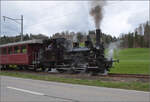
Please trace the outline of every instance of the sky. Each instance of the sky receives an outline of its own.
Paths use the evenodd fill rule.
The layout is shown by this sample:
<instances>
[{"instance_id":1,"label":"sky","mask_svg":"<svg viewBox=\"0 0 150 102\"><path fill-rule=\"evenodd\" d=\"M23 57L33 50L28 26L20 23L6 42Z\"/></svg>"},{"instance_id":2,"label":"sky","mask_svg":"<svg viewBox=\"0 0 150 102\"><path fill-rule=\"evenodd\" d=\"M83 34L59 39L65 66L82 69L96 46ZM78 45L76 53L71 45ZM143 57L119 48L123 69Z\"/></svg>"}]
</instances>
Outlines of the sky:
<instances>
[{"instance_id":1,"label":"sky","mask_svg":"<svg viewBox=\"0 0 150 102\"><path fill-rule=\"evenodd\" d=\"M2 16L5 16L10 17L15 19L20 19L22 14L24 18L24 34L28 33L28 34L32 33L33 34L38 34L40 33L45 35L50 36L55 33L65 31L83 32L87 32L90 30L94 30L95 28L94 21L92 17L91 17L89 13L90 9L90 1L2 1L1 4L1 36L3 35L14 36L20 34L20 21L18 20L17 23L11 20L7 19L4 20ZM116 37L120 36L120 34L131 32L140 24L145 22L149 20L149 1L107 1L107 2L103 9L103 18L100 27L103 33L109 34Z\"/></svg>"}]
</instances>

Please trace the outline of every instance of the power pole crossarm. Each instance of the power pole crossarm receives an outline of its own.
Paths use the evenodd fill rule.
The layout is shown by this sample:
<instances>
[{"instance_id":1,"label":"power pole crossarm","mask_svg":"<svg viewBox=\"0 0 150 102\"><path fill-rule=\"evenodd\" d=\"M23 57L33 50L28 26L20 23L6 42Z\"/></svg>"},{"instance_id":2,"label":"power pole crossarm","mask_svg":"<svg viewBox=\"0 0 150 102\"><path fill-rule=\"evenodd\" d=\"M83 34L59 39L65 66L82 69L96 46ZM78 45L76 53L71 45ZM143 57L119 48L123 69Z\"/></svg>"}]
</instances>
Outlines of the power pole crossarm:
<instances>
[{"instance_id":1,"label":"power pole crossarm","mask_svg":"<svg viewBox=\"0 0 150 102\"><path fill-rule=\"evenodd\" d=\"M5 16L3 16L5 22L5 18L13 20L22 20L20 19L15 19Z\"/></svg>"}]
</instances>

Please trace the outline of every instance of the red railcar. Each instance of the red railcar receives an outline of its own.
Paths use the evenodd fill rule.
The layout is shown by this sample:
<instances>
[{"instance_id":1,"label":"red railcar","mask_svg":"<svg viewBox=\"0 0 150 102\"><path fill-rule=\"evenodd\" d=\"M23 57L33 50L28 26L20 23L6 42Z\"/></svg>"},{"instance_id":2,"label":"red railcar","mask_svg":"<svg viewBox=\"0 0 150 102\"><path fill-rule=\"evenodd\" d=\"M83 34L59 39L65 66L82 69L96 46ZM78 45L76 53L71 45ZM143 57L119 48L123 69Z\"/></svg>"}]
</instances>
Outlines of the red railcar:
<instances>
[{"instance_id":1,"label":"red railcar","mask_svg":"<svg viewBox=\"0 0 150 102\"><path fill-rule=\"evenodd\" d=\"M1 67L5 67L9 65L13 65L24 66L33 65L34 61L36 61L37 56L38 58L38 53L43 42L41 39L36 40L38 39L34 40L31 40L19 42L6 44L2 45L0 45L0 65Z\"/></svg>"}]
</instances>

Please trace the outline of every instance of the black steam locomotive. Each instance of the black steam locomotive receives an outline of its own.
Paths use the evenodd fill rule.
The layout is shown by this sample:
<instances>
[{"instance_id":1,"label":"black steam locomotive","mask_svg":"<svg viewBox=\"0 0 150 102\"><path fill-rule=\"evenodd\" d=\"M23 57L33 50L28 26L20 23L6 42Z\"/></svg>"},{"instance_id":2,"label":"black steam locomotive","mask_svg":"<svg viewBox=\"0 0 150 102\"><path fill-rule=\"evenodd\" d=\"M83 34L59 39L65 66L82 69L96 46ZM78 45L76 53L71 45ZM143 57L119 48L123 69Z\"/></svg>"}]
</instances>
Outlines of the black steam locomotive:
<instances>
[{"instance_id":1,"label":"black steam locomotive","mask_svg":"<svg viewBox=\"0 0 150 102\"><path fill-rule=\"evenodd\" d=\"M96 74L101 73L105 73L109 71L113 64L114 60L111 59L111 60L106 59L104 55L104 46L101 40L101 34L102 36L100 29L97 29L96 32L96 42L97 43L93 44L89 36L87 36L87 41L85 41L85 47L79 47L79 44L77 43L73 43L73 44L68 40L67 40L64 38L60 38L45 40L43 42L43 50L41 50L40 55L39 62L40 62L38 66L39 66L43 68L49 68L49 70L54 69L55 69L60 72L69 72L73 73L82 72Z\"/></svg>"}]
</instances>

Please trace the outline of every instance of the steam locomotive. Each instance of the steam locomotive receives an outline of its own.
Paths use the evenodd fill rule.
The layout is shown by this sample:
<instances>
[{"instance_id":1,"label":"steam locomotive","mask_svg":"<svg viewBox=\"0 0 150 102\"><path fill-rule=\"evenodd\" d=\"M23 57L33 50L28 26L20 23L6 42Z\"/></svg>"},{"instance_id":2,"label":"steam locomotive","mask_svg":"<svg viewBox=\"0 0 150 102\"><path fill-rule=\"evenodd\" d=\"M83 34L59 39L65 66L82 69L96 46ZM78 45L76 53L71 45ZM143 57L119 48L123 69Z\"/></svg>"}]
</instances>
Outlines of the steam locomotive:
<instances>
[{"instance_id":1,"label":"steam locomotive","mask_svg":"<svg viewBox=\"0 0 150 102\"><path fill-rule=\"evenodd\" d=\"M109 59L111 60L106 59L104 55L104 46L102 41L101 40L101 35L102 37L101 30L97 28L96 33L96 42L97 43L93 44L89 36L87 36L87 41L85 41L85 47L79 47L79 43L76 43L78 42L72 44L72 42L64 38L59 38L43 40L36 40L26 41L1 45L0 46L0 68L5 68L5 69L11 65L16 65L20 68L33 68L36 70L40 68L44 70L48 67L48 70L55 69L61 73L63 72L76 73L80 72L87 73L97 74L100 73L105 73L109 71L112 66L113 62L117 61L119 60L115 60Z\"/></svg>"},{"instance_id":2,"label":"steam locomotive","mask_svg":"<svg viewBox=\"0 0 150 102\"><path fill-rule=\"evenodd\" d=\"M47 40L43 42L43 46L51 46L46 50L41 53L40 63L41 61L41 66L52 68L56 68L58 72L71 72L73 73L78 72L82 72L95 74L102 73L107 73L110 69L112 66L113 62L115 62L119 60L115 60L109 59L111 60L106 59L104 55L104 46L102 41L101 40L101 35L102 37L101 31L102 30L98 29L96 31L96 44L94 45L91 40L89 36L87 36L87 41L85 41L85 47L79 47L79 43L76 42L72 44L67 40L63 38L60 38Z\"/></svg>"}]
</instances>

